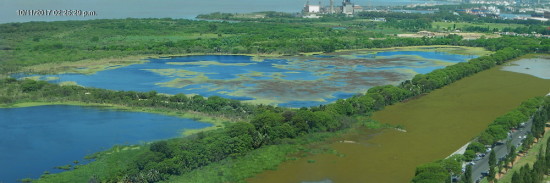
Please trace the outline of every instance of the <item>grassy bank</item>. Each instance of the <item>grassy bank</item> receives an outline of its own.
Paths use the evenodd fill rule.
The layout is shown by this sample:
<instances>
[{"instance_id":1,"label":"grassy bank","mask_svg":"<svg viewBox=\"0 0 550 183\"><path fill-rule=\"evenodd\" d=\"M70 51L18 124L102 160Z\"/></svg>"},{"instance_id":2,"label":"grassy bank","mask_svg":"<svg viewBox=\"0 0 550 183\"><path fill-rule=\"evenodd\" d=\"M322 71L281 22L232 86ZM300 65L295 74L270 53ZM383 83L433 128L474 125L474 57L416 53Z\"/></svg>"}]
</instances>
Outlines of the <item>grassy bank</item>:
<instances>
[{"instance_id":1,"label":"grassy bank","mask_svg":"<svg viewBox=\"0 0 550 183\"><path fill-rule=\"evenodd\" d=\"M245 156L234 158L229 158L222 161L201 168L180 176L174 176L166 182L172 182L176 183L181 182L246 182L246 178L251 177L266 170L276 170L278 165L286 161L292 161L302 159L307 159L311 154L327 153L328 149L325 143L325 140L337 137L344 133L344 131L333 133L316 133L288 141L287 144L271 145L258 149L246 154Z\"/></svg>"},{"instance_id":2,"label":"grassy bank","mask_svg":"<svg viewBox=\"0 0 550 183\"><path fill-rule=\"evenodd\" d=\"M173 176L162 182L244 182L245 179L265 170L275 170L280 163L291 160L307 159L308 155L322 153L329 151L324 143L326 139L337 137L345 132L346 130L334 133L314 133L295 139L288 139L284 143L275 145L269 145L252 151L242 156L231 157L196 169L188 173L178 176ZM55 174L42 175L41 179L32 182L43 183L87 182L92 179L101 180L110 175L124 169L132 164L134 160L150 148L150 143L144 145L122 146L116 146L106 151L96 153L87 157L94 158L96 160L85 165L75 165L73 170Z\"/></svg>"},{"instance_id":3,"label":"grassy bank","mask_svg":"<svg viewBox=\"0 0 550 183\"><path fill-rule=\"evenodd\" d=\"M448 45L430 45L428 46L413 46L399 47L379 48L365 49L343 50L338 50L334 53L336 54L344 52L370 52L375 53L389 51L425 51L446 52L451 54L466 55L474 55L483 56L488 55L495 52L488 51L481 47L454 46ZM311 55L311 53L303 53L307 55ZM314 54L321 54L320 52L318 53L313 53Z\"/></svg>"},{"instance_id":4,"label":"grassy bank","mask_svg":"<svg viewBox=\"0 0 550 183\"><path fill-rule=\"evenodd\" d=\"M146 150L147 144L142 146L116 146L106 151L100 152L94 154L89 156L95 158L95 161L91 162L87 164L79 165L74 165L73 170L55 174L46 174L42 175L40 179L34 180L31 182L40 183L44 182L47 183L63 183L84 182L88 182L95 177L99 181L99 176L111 174L123 169L132 164L134 159L142 152Z\"/></svg>"}]
</instances>

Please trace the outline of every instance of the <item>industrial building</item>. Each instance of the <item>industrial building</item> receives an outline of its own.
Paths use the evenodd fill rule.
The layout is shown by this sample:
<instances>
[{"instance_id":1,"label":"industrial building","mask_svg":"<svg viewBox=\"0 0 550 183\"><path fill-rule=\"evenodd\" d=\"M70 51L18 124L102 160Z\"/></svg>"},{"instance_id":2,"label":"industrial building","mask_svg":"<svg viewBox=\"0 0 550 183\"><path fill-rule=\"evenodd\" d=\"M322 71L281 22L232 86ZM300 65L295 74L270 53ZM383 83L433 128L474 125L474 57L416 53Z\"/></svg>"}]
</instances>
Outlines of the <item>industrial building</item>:
<instances>
[{"instance_id":1,"label":"industrial building","mask_svg":"<svg viewBox=\"0 0 550 183\"><path fill-rule=\"evenodd\" d=\"M313 5L315 4L310 4L310 1L308 0L305 5L302 11L302 15L305 17L311 18L316 17L314 18L320 17L316 15L325 14L344 14L347 16L352 16L357 13L360 12L364 11L363 7L358 5L356 5L349 0L343 0L341 6L335 6L334 4L334 0L330 0L329 5L324 7L322 5L320 1L319 4Z\"/></svg>"}]
</instances>

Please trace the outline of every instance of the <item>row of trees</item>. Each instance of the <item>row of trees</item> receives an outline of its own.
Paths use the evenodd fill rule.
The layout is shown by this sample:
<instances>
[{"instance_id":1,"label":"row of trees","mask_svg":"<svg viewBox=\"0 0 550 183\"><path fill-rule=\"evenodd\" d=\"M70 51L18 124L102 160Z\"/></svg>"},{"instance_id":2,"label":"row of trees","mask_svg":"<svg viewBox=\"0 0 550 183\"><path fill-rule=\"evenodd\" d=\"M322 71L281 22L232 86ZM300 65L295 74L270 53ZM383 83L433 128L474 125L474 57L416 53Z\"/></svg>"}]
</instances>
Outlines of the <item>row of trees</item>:
<instances>
[{"instance_id":1,"label":"row of trees","mask_svg":"<svg viewBox=\"0 0 550 183\"><path fill-rule=\"evenodd\" d=\"M335 29L325 26L295 23L287 24L252 22L234 23L163 19L125 19L123 20L100 20L57 22L36 22L0 24L0 36L3 40L0 44L0 51L3 55L0 59L0 73L9 73L20 72L20 67L44 63L72 61L149 54L221 53L244 54L269 54L274 53L294 55L303 52L330 52L343 49L378 48L406 46L433 45L456 45L484 47L490 50L495 51L508 47L512 49L544 51L550 50L547 40L531 38L519 38L509 37L497 39L464 40L459 36L453 35L441 38L425 38L421 39L388 37L380 32L369 31L364 25L350 26L343 29ZM386 26L401 27L398 29L423 29L430 26L431 22L426 19L397 19L388 21ZM63 31L72 32L61 37L51 36ZM369 39L386 37L386 39Z\"/></svg>"},{"instance_id":2,"label":"row of trees","mask_svg":"<svg viewBox=\"0 0 550 183\"><path fill-rule=\"evenodd\" d=\"M462 157L454 155L446 159L439 160L421 165L417 167L415 172L415 176L412 180L412 182L417 183L425 183L436 182L440 183L443 182L447 182L451 180L451 175L461 175L461 169Z\"/></svg>"},{"instance_id":3,"label":"row of trees","mask_svg":"<svg viewBox=\"0 0 550 183\"><path fill-rule=\"evenodd\" d=\"M79 86L62 86L44 81L37 81L28 79L20 80L16 80L12 78L9 78L0 80L0 84L4 87L0 91L0 103L9 104L17 102L34 101L56 102L59 101L76 101L88 103L113 104L131 107L146 107L186 112L197 112L212 116L228 118L234 120L246 120L260 108L252 105L246 104L236 100L227 99L216 96L205 98L199 95L195 95L191 97L182 94L178 94L171 96L160 94L154 91L146 92L124 91L115 91L103 89L91 88L87 88Z\"/></svg>"},{"instance_id":4,"label":"row of trees","mask_svg":"<svg viewBox=\"0 0 550 183\"><path fill-rule=\"evenodd\" d=\"M482 132L477 141L471 142L462 156L456 155L450 158L429 163L418 166L413 182L446 182L452 174L458 177L462 174L462 182L468 183L472 181L471 168L471 164L466 167L464 174L460 171L456 171L448 168L448 161L458 161L459 166L464 161L471 161L477 154L486 153L486 145L492 145L497 141L493 138L500 138L497 140L502 140L507 138L509 129L519 127L520 123L525 122L532 116L533 118L533 124L530 134L531 138L525 139L521 151L526 152L533 142L533 137L539 138L544 135L544 127L549 118L550 106L550 97L535 97L525 101L517 108L506 114L499 117ZM496 173L503 168L508 169L508 165L513 164L518 150L515 146L511 146L509 153L503 159L497 160L494 150L489 151L489 167L488 178L491 182L495 177ZM487 136L492 137L491 141L487 142L483 140ZM542 175L540 171L536 171L537 175ZM529 182L535 181L531 178ZM425 167L431 167L429 170ZM548 168L543 170L548 170Z\"/></svg>"},{"instance_id":5,"label":"row of trees","mask_svg":"<svg viewBox=\"0 0 550 183\"><path fill-rule=\"evenodd\" d=\"M538 109L542 107L542 110L546 111L547 109L543 107L544 101L542 97L537 98L533 98L521 103L519 107L499 117L492 122L486 129L486 130L479 135L478 142L485 145L492 145L499 141L503 141L508 137L508 133L511 129L515 128L519 128L521 123L527 122L535 113ZM534 128L537 132L544 131L544 125L535 125L539 127L543 129Z\"/></svg>"},{"instance_id":6,"label":"row of trees","mask_svg":"<svg viewBox=\"0 0 550 183\"><path fill-rule=\"evenodd\" d=\"M492 17L484 17L463 13L457 15L453 12L460 12L461 9L475 8L477 6L461 5L440 5L435 7L431 7L430 9L439 9L439 11L435 11L432 13L416 13L394 12L384 12L368 11L357 13L357 15L353 17L347 17L343 15L336 14L332 15L325 15L321 18L317 19L312 19L302 18L294 14L278 12L263 12L253 13L256 14L265 15L265 18L249 18L246 16L237 16L237 14L225 13L218 13L220 12L200 15L196 17L202 19L227 20L257 22L297 23L322 22L344 21L358 19L362 19L385 18L392 21L403 20L416 20L425 19L434 21L457 22L484 23L518 24L531 25L547 25L546 22L535 20L500 19ZM409 10L417 10L412 8Z\"/></svg>"},{"instance_id":7,"label":"row of trees","mask_svg":"<svg viewBox=\"0 0 550 183\"><path fill-rule=\"evenodd\" d=\"M534 139L537 138L541 141L545 131L544 132L545 125L548 120L549 116L547 115L550 110L550 98L547 97L541 106L535 113L532 118L533 122L530 133L527 136L523 141L520 149L516 149L516 146L511 146L507 155L498 161L497 161L495 157L494 150L492 150L489 159L489 169L488 180L492 182L495 178L496 173L501 171L502 169L506 169L506 173L511 166L513 166L518 152L527 153L534 142ZM544 161L545 159L542 148L538 156L538 157L531 170L528 164L520 169L520 173L516 172L513 175L512 182L541 182L544 175L548 173L549 168ZM466 152L464 155L466 156Z\"/></svg>"},{"instance_id":8,"label":"row of trees","mask_svg":"<svg viewBox=\"0 0 550 183\"><path fill-rule=\"evenodd\" d=\"M524 34L530 34L534 32L545 35L550 35L550 30L546 27L548 26L536 25L529 25L531 26L514 27L516 28L509 27L505 27L500 29L498 28L492 28L488 26L484 27L480 26L468 26L461 28L462 31L471 32L485 32L489 33L498 32L512 32Z\"/></svg>"},{"instance_id":9,"label":"row of trees","mask_svg":"<svg viewBox=\"0 0 550 183\"><path fill-rule=\"evenodd\" d=\"M533 164L532 167L528 164L524 165L520 170L513 173L511 181L514 183L539 183L544 182L544 176L550 174L549 169L550 171L550 141L549 139L545 145L545 150L541 149L537 158Z\"/></svg>"}]
</instances>

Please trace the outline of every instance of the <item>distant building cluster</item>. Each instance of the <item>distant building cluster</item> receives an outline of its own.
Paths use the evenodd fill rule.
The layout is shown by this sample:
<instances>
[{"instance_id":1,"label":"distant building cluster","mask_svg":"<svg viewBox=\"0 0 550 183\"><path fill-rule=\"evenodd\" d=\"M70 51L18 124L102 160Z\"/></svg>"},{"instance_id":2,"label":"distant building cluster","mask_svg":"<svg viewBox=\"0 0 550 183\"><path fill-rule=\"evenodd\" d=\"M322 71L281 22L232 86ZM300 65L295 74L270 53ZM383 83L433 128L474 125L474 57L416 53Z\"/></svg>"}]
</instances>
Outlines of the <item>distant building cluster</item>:
<instances>
[{"instance_id":1,"label":"distant building cluster","mask_svg":"<svg viewBox=\"0 0 550 183\"><path fill-rule=\"evenodd\" d=\"M469 14L478 15L483 17L490 16L499 16L501 10L494 6L485 7L487 6L481 6L481 7L466 9L459 9L455 11Z\"/></svg>"},{"instance_id":2,"label":"distant building cluster","mask_svg":"<svg viewBox=\"0 0 550 183\"><path fill-rule=\"evenodd\" d=\"M542 8L521 8L517 9L516 7L509 6L501 7L508 11L517 11L521 13L534 12L534 13L528 16L521 16L517 15L512 17L513 14L507 14L507 16L500 16L501 11L498 7L494 6L481 6L473 8L465 9L459 9L455 10L455 14L458 15L458 13L464 13L468 14L477 15L481 17L491 17L505 19L514 19L529 20L548 21L550 17L550 10Z\"/></svg>"},{"instance_id":3,"label":"distant building cluster","mask_svg":"<svg viewBox=\"0 0 550 183\"><path fill-rule=\"evenodd\" d=\"M330 2L328 6L322 6L321 2L318 3L320 4L310 4L309 0L308 0L302 11L303 16L307 18L316 18L320 17L317 15L326 14L344 14L348 16L352 16L357 13L365 11L364 10L363 6L356 5L349 0L343 0L341 5L339 6L335 6L334 4L334 0L330 0Z\"/></svg>"},{"instance_id":4,"label":"distant building cluster","mask_svg":"<svg viewBox=\"0 0 550 183\"><path fill-rule=\"evenodd\" d=\"M503 35L514 36L529 37L546 38L550 38L550 35L545 35L538 33L534 33L534 32L530 34L526 34L526 33L521 34L513 32L498 32L498 34Z\"/></svg>"},{"instance_id":5,"label":"distant building cluster","mask_svg":"<svg viewBox=\"0 0 550 183\"><path fill-rule=\"evenodd\" d=\"M463 3L472 4L488 4L502 6L508 6L513 5L517 2L513 1L509 1L491 0L464 0Z\"/></svg>"},{"instance_id":6,"label":"distant building cluster","mask_svg":"<svg viewBox=\"0 0 550 183\"><path fill-rule=\"evenodd\" d=\"M517 5L530 5L541 4L541 0L462 0L463 3L472 4L490 4L502 6Z\"/></svg>"}]
</instances>

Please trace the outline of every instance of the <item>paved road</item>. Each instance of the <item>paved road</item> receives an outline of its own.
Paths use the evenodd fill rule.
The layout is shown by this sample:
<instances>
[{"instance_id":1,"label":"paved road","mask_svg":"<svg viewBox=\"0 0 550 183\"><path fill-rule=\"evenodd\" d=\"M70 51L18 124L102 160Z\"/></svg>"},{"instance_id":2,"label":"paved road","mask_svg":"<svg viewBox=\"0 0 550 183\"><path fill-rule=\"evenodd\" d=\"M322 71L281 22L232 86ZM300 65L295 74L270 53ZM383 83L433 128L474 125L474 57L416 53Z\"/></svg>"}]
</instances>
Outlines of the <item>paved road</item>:
<instances>
[{"instance_id":1,"label":"paved road","mask_svg":"<svg viewBox=\"0 0 550 183\"><path fill-rule=\"evenodd\" d=\"M476 180L481 180L483 171L488 173L489 169L488 161L489 157L489 153L487 153L486 156L481 159L482 160L475 161L476 164L472 167L472 181L476 183ZM523 138L520 138L520 136L524 136L528 134L531 130L532 122L532 118L526 122L525 126L517 130L516 132L512 133L511 137L509 136L508 140L512 139L511 140L511 145L517 146L522 142ZM498 145L494 147L495 154L498 162L500 158L502 158L506 156L510 150L506 144L506 143L502 145Z\"/></svg>"}]
</instances>

